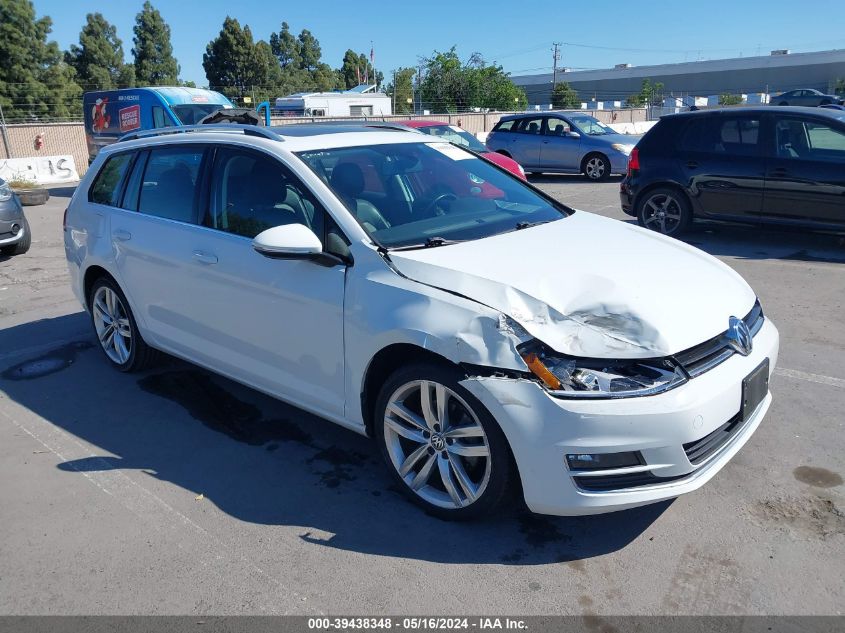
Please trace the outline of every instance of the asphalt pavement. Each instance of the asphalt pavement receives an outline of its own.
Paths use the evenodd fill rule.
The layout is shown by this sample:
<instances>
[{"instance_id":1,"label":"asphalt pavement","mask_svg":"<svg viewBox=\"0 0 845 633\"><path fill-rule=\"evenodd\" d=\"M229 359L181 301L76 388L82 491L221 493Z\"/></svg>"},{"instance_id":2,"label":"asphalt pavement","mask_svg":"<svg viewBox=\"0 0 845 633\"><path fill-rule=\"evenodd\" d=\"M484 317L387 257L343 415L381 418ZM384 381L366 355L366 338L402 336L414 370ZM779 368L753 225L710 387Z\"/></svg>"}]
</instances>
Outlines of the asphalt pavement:
<instances>
[{"instance_id":1,"label":"asphalt pavement","mask_svg":"<svg viewBox=\"0 0 845 633\"><path fill-rule=\"evenodd\" d=\"M34 238L28 255L0 259L0 614L577 614L595 616L633 614L842 614L845 591L845 413L845 243L839 237L721 225L699 225L684 239L721 259L749 280L781 334L781 359L772 383L775 403L757 432L734 460L703 489L672 502L598 517L558 518L533 515L518 506L484 522L449 524L421 513L393 489L373 445L365 438L183 362L169 359L143 375L125 375L111 369L96 346L88 320L69 289L62 240L62 214L73 189L55 188L47 205L26 208ZM618 204L618 180L593 185L578 177L544 176L533 181L568 205L627 221ZM661 269L643 270L632 260L626 274L660 278ZM590 261L567 262L564 251L548 255L567 267L589 268ZM595 258L602 257L601 236L596 236Z\"/></svg>"}]
</instances>

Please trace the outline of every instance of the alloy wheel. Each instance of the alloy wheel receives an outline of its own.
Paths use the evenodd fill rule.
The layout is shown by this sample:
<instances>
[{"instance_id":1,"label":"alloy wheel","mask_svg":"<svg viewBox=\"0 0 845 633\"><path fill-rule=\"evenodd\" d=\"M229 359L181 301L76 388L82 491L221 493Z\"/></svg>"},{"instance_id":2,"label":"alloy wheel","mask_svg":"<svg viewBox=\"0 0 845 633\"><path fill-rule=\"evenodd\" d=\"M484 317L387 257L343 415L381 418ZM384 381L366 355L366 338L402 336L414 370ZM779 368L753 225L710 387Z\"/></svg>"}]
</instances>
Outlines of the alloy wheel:
<instances>
[{"instance_id":1,"label":"alloy wheel","mask_svg":"<svg viewBox=\"0 0 845 633\"><path fill-rule=\"evenodd\" d=\"M595 156L587 161L585 165L585 172L588 177L593 180L601 180L605 174L606 167L603 159L599 157Z\"/></svg>"},{"instance_id":2,"label":"alloy wheel","mask_svg":"<svg viewBox=\"0 0 845 633\"><path fill-rule=\"evenodd\" d=\"M417 380L401 385L389 398L385 410L383 428L385 442L391 463L407 486L422 499L438 507L452 510L469 506L483 494L490 480L491 470L491 457L488 439L478 418L469 405L456 393L444 385L434 381Z\"/></svg>"},{"instance_id":3,"label":"alloy wheel","mask_svg":"<svg viewBox=\"0 0 845 633\"><path fill-rule=\"evenodd\" d=\"M93 300L93 320L98 338L105 353L115 364L122 365L129 360L132 349L132 330L127 310L119 296L110 287L102 286L96 290Z\"/></svg>"},{"instance_id":4,"label":"alloy wheel","mask_svg":"<svg viewBox=\"0 0 845 633\"><path fill-rule=\"evenodd\" d=\"M676 231L681 224L683 217L683 209L680 202L672 195L664 193L660 193L652 196L644 203L643 210L643 223L645 227L658 231L663 234L670 235Z\"/></svg>"}]
</instances>

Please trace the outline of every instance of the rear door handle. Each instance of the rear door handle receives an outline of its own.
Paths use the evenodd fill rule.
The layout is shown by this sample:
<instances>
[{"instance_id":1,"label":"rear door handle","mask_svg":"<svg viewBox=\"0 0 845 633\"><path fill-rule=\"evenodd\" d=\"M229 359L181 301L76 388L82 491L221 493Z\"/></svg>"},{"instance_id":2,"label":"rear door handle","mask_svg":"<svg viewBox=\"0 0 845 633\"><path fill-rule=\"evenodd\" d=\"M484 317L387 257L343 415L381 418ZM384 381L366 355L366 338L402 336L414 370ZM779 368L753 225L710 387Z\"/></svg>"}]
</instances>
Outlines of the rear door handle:
<instances>
[{"instance_id":1,"label":"rear door handle","mask_svg":"<svg viewBox=\"0 0 845 633\"><path fill-rule=\"evenodd\" d=\"M193 251L193 259L198 262L206 265L218 263L218 259L215 255L207 253L200 251Z\"/></svg>"},{"instance_id":2,"label":"rear door handle","mask_svg":"<svg viewBox=\"0 0 845 633\"><path fill-rule=\"evenodd\" d=\"M131 233L128 231L120 229L116 229L112 234L114 239L121 241L127 241L131 239Z\"/></svg>"},{"instance_id":3,"label":"rear door handle","mask_svg":"<svg viewBox=\"0 0 845 633\"><path fill-rule=\"evenodd\" d=\"M698 167L698 163L695 161L689 161L686 163L686 167L690 169L694 169Z\"/></svg>"},{"instance_id":4,"label":"rear door handle","mask_svg":"<svg viewBox=\"0 0 845 633\"><path fill-rule=\"evenodd\" d=\"M771 170L770 174L773 176L782 176L787 174L788 173L788 169L784 167L779 167Z\"/></svg>"}]
</instances>

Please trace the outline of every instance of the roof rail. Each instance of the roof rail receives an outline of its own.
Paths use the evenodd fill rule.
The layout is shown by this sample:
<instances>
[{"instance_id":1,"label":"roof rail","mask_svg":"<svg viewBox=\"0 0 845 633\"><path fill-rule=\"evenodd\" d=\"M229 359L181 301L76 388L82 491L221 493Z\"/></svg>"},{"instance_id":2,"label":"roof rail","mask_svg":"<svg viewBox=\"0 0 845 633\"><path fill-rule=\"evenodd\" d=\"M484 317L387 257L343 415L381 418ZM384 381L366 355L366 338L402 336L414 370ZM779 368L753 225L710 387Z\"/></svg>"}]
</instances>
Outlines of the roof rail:
<instances>
[{"instance_id":1,"label":"roof rail","mask_svg":"<svg viewBox=\"0 0 845 633\"><path fill-rule=\"evenodd\" d=\"M218 131L231 132L238 132L250 136L261 137L276 141L284 141L283 137L272 130L265 127L252 125L230 124L205 124L201 125L173 126L151 130L147 130L136 132L131 132L120 137L117 142L121 142L145 138L155 137L164 135L197 132L214 132Z\"/></svg>"}]
</instances>

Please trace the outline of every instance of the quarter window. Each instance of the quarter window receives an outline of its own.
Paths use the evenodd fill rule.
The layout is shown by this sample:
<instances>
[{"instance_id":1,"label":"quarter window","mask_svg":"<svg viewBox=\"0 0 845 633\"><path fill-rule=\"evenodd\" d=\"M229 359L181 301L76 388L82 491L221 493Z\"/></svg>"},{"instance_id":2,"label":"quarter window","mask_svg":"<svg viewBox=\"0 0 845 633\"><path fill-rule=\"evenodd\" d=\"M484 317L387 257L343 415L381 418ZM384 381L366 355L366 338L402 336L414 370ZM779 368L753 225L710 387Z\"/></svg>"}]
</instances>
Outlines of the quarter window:
<instances>
[{"instance_id":1,"label":"quarter window","mask_svg":"<svg viewBox=\"0 0 845 633\"><path fill-rule=\"evenodd\" d=\"M195 213L197 184L204 151L202 147L171 147L153 150L150 154L144 173L140 194L139 211L146 214L184 222L194 222Z\"/></svg>"},{"instance_id":2,"label":"quarter window","mask_svg":"<svg viewBox=\"0 0 845 633\"><path fill-rule=\"evenodd\" d=\"M89 192L89 201L110 206L118 206L121 186L132 159L133 154L129 152L116 155L109 158L98 174Z\"/></svg>"},{"instance_id":3,"label":"quarter window","mask_svg":"<svg viewBox=\"0 0 845 633\"><path fill-rule=\"evenodd\" d=\"M513 126L516 120L510 120L500 121L495 127L494 131L500 132L513 131Z\"/></svg>"}]
</instances>

